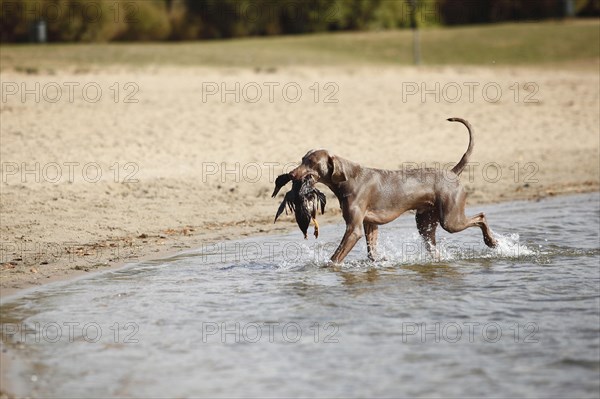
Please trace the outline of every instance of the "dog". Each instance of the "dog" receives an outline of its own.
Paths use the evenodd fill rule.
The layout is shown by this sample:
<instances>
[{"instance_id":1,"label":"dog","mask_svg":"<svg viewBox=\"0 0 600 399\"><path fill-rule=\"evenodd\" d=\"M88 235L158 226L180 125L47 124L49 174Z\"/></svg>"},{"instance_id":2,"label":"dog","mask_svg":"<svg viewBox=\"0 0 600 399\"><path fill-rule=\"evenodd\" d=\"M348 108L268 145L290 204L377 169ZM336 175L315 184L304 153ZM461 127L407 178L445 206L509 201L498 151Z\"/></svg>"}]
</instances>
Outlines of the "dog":
<instances>
[{"instance_id":1,"label":"dog","mask_svg":"<svg viewBox=\"0 0 600 399\"><path fill-rule=\"evenodd\" d=\"M406 170L388 170L369 168L335 155L324 149L311 150L302 159L301 164L279 180L284 183L290 180L300 181L311 175L318 182L328 186L338 199L346 225L344 236L330 259L335 264L342 262L364 233L366 239L368 256L372 261L377 259L378 226L391 222L407 211L415 209L417 228L431 255L437 255L435 234L438 224L449 233L455 233L471 227L479 227L482 231L484 243L489 247L496 247L497 243L486 220L484 213L480 213L470 218L465 216L466 193L459 181L459 177L468 161L474 147L473 129L469 122L460 118L449 118L448 121L462 123L467 128L469 135L468 148L458 163L450 172L429 168Z\"/></svg>"}]
</instances>

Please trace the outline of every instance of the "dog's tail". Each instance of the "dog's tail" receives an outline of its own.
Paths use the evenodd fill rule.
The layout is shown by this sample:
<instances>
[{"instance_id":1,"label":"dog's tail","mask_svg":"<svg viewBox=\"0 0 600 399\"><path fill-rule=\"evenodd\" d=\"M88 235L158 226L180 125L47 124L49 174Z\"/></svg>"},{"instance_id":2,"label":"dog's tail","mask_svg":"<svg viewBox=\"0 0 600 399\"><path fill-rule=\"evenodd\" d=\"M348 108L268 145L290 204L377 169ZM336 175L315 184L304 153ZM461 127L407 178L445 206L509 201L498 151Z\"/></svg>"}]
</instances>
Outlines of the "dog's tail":
<instances>
[{"instance_id":1,"label":"dog's tail","mask_svg":"<svg viewBox=\"0 0 600 399\"><path fill-rule=\"evenodd\" d=\"M458 163L451 171L457 175L460 175L464 168L467 163L472 151L474 145L474 141L472 128L469 122L461 118L449 118L446 120L453 122L459 122L465 125L468 130L469 134L469 143L468 147L466 151Z\"/></svg>"}]
</instances>

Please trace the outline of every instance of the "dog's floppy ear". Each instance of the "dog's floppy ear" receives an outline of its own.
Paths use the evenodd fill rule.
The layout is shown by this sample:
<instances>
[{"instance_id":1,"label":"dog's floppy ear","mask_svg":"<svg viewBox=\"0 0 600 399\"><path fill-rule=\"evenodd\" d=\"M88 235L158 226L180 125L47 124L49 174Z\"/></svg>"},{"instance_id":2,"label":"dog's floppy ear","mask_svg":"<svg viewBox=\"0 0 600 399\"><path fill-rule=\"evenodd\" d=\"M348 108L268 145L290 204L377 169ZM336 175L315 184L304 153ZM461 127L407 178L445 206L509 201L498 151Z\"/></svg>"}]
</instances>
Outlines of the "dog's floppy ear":
<instances>
[{"instance_id":1,"label":"dog's floppy ear","mask_svg":"<svg viewBox=\"0 0 600 399\"><path fill-rule=\"evenodd\" d=\"M340 183L346 181L347 179L343 164L335 155L331 155L329 158L330 167L332 172L331 177L333 183Z\"/></svg>"}]
</instances>

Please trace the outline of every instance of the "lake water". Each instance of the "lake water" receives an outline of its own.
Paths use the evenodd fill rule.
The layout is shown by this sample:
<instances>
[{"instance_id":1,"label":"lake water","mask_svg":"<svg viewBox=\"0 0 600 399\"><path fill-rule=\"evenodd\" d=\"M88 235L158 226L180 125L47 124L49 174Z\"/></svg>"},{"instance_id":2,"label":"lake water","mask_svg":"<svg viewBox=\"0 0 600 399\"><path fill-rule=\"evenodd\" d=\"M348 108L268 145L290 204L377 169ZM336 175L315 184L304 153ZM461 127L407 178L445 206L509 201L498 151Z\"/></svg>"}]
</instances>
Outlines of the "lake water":
<instances>
[{"instance_id":1,"label":"lake water","mask_svg":"<svg viewBox=\"0 0 600 399\"><path fill-rule=\"evenodd\" d=\"M12 388L17 394L41 397L248 397L314 396L457 397L477 396L508 397L598 397L600 393L600 197L598 193L545 199L538 202L518 202L469 208L467 215L483 210L502 245L493 251L484 246L478 228L451 235L439 230L443 261L433 263L424 252L411 214L380 228L381 247L386 260L374 263L366 261L365 243L358 244L342 267L323 267L343 234L344 225L322 226L320 239L303 240L299 229L282 236L268 236L210 245L167 259L145 262L80 280L47 286L1 303L3 350L9 349Z\"/></svg>"}]
</instances>

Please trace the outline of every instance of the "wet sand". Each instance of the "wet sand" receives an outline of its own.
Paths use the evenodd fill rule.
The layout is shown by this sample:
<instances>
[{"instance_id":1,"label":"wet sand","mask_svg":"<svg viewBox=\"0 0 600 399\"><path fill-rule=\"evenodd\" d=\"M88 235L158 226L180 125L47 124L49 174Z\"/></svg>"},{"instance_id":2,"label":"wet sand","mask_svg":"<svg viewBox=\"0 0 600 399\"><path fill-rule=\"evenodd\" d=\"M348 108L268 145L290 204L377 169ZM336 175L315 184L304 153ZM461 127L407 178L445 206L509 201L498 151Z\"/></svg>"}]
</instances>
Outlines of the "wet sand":
<instances>
[{"instance_id":1,"label":"wet sand","mask_svg":"<svg viewBox=\"0 0 600 399\"><path fill-rule=\"evenodd\" d=\"M452 167L466 150L468 136L463 126L445 121L450 116L466 117L474 126L476 143L470 166L461 177L469 193L468 205L599 190L599 76L595 70L556 70L529 68L431 67L423 68L377 67L252 69L147 68L143 69L67 70L45 75L2 71L3 98L0 104L2 179L0 183L0 287L3 298L22 289L99 270L106 270L137 260L153 258L218 241L297 228L289 216L275 224L271 223L280 200L270 199L275 176L293 167L310 148L325 148L367 166L391 169L419 167ZM325 224L342 222L336 198L327 190L328 202L326 213L320 220Z\"/></svg>"}]
</instances>

